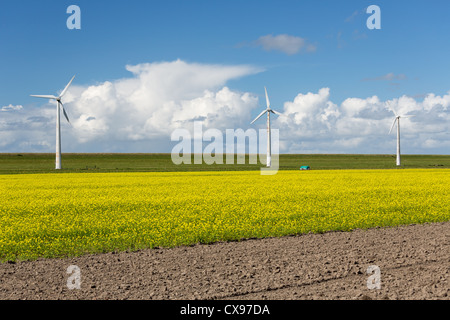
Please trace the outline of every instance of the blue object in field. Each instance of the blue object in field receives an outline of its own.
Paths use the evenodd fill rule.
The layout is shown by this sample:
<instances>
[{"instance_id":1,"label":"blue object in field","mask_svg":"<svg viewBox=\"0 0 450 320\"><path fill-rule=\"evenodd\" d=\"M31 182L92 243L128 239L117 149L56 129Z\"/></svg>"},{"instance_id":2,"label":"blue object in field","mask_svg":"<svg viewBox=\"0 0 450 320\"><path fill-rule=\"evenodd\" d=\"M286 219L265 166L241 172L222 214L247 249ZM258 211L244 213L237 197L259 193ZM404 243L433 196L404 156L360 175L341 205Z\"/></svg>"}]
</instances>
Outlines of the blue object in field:
<instances>
[{"instance_id":1,"label":"blue object in field","mask_svg":"<svg viewBox=\"0 0 450 320\"><path fill-rule=\"evenodd\" d=\"M300 170L310 170L310 167L308 166L302 166L301 165Z\"/></svg>"}]
</instances>

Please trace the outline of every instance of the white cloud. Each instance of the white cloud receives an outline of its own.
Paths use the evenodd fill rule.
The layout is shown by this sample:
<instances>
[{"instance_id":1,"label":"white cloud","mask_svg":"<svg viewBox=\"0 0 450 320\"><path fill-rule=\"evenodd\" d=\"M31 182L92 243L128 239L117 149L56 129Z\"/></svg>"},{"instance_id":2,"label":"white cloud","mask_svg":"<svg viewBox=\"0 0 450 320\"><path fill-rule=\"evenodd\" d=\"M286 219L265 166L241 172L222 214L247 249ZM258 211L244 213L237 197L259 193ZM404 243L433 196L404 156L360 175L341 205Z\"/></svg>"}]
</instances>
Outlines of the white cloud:
<instances>
[{"instance_id":1,"label":"white cloud","mask_svg":"<svg viewBox=\"0 0 450 320\"><path fill-rule=\"evenodd\" d=\"M230 66L187 63L179 60L175 61L127 66L132 76L112 81L107 81L90 86L73 85L64 98L65 107L71 120L72 126L67 125L63 117L62 134L63 152L170 152L175 143L170 141L170 134L177 128L184 128L192 132L194 120L203 120L204 129L213 128L223 131L227 129L265 128L264 120L251 126L250 122L260 110L266 101L259 101L256 94L234 90L227 86L227 81L262 71L250 66ZM273 128L279 128L281 153L395 153L395 134L388 135L394 116L393 110L399 114L413 114L417 117L402 119L402 148L405 153L449 153L450 140L450 90L446 95L427 94L421 101L405 95L384 101L376 96L364 98L348 98L339 104L332 101L330 88L322 88L315 92L300 93L291 101L286 101L278 112L284 113L284 117L274 117ZM20 110L20 112L2 112L0 119L0 152L53 152L55 140L55 103L46 101L40 108L16 108L8 106L7 110Z\"/></svg>"},{"instance_id":2,"label":"white cloud","mask_svg":"<svg viewBox=\"0 0 450 320\"><path fill-rule=\"evenodd\" d=\"M279 118L279 121L287 124L292 134L296 136L315 136L327 132L331 129L331 124L334 123L336 118L339 117L340 112L335 104L329 100L329 88L321 88L317 94L312 93L302 94L298 94L292 102L286 102L284 105L284 109L286 116Z\"/></svg>"},{"instance_id":3,"label":"white cloud","mask_svg":"<svg viewBox=\"0 0 450 320\"><path fill-rule=\"evenodd\" d=\"M158 144L166 150L170 145L170 135L173 130L180 127L190 129L195 119L204 119L204 125L220 129L237 127L249 122L252 109L257 107L258 98L250 93L234 91L225 85L228 81L260 72L263 69L245 65L221 65L189 63L179 60L171 62L149 63L125 67L133 76L112 81L108 81L90 86L78 86L74 83L64 98L64 105L73 126L68 126L62 117L63 145L66 149L78 152L131 150L147 144L147 149L139 152L154 152L153 145ZM0 124L0 130L14 130L17 139L28 143L15 143L9 139L8 148L16 148L21 145L21 151L35 151L46 146L38 141L54 141L54 106L50 101L41 108L30 110L25 117L10 117ZM31 134L32 130L41 130L45 137Z\"/></svg>"},{"instance_id":4,"label":"white cloud","mask_svg":"<svg viewBox=\"0 0 450 320\"><path fill-rule=\"evenodd\" d=\"M179 60L172 62L168 62L127 66L127 70L133 73L133 77L88 87L81 91L79 98L74 98L67 106L77 118L73 125L77 136L82 143L90 140L103 139L133 140L133 141L166 137L177 127L190 127L193 120L198 119L206 119L204 124L220 128L233 127L244 119L249 118L251 109L256 107L257 99L248 93L235 92L224 86L227 81L261 71L252 66L230 66L191 64Z\"/></svg>"},{"instance_id":5,"label":"white cloud","mask_svg":"<svg viewBox=\"0 0 450 320\"><path fill-rule=\"evenodd\" d=\"M24 109L22 105L16 105L8 104L10 105L1 107L0 111L4 112L11 111L16 111Z\"/></svg>"},{"instance_id":6,"label":"white cloud","mask_svg":"<svg viewBox=\"0 0 450 320\"><path fill-rule=\"evenodd\" d=\"M312 52L316 51L316 46L308 42L303 38L286 34L282 34L274 36L269 34L269 35L262 36L252 43L257 46L262 46L264 50L269 51L275 50L283 52L289 55L292 55L297 53L304 49L308 52Z\"/></svg>"},{"instance_id":7,"label":"white cloud","mask_svg":"<svg viewBox=\"0 0 450 320\"><path fill-rule=\"evenodd\" d=\"M280 128L280 137L284 140L282 152L297 153L317 152L322 153L391 153L395 151L395 135L388 135L394 116L393 110L398 114L413 114L417 117L402 119L402 143L404 152L411 153L427 153L431 152L448 154L448 148L450 136L450 114L449 110L450 100L450 92L443 96L427 95L421 103L410 97L403 96L382 102L376 95L365 99L357 98L349 98L343 101L339 106L330 100L330 89L322 88L316 93L298 94L293 101L284 102L284 117L279 117L274 126Z\"/></svg>"}]
</instances>

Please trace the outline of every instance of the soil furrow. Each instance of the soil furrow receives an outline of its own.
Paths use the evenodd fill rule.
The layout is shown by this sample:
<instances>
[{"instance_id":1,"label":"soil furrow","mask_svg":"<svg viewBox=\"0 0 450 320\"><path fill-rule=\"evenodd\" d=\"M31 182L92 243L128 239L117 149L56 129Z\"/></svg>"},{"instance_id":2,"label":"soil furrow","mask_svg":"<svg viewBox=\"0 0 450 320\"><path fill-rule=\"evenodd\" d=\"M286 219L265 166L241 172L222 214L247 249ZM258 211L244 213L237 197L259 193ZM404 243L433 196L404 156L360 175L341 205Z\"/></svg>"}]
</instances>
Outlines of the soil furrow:
<instances>
[{"instance_id":1,"label":"soil furrow","mask_svg":"<svg viewBox=\"0 0 450 320\"><path fill-rule=\"evenodd\" d=\"M450 248L448 240L450 232L450 222L362 230L355 230L351 232L329 232L322 234L308 234L278 238L252 239L235 242L221 242L208 245L200 244L193 246L90 255L64 259L44 259L0 264L0 299L134 299L138 300L205 299L248 299L253 300L284 299L450 299ZM368 281L375 273L367 274L368 266L377 266L380 271L381 289L369 288ZM81 282L79 288L69 289L67 280L73 280L74 273L67 273L67 268L72 265L79 267Z\"/></svg>"}]
</instances>

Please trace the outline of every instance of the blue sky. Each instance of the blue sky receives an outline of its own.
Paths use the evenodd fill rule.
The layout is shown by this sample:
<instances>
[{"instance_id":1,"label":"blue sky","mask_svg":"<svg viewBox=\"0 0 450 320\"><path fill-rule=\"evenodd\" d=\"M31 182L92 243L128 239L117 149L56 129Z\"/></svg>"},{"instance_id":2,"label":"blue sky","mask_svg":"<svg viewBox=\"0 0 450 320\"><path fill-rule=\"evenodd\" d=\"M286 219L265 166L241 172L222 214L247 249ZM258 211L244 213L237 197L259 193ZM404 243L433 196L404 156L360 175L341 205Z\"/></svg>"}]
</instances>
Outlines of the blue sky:
<instances>
[{"instance_id":1,"label":"blue sky","mask_svg":"<svg viewBox=\"0 0 450 320\"><path fill-rule=\"evenodd\" d=\"M414 99L415 107L397 106L408 112L422 114L428 120L425 137L407 121L405 128L405 151L411 153L449 153L448 122L449 117L447 101L450 89L450 18L450 1L240 1L166 1L41 1L15 1L3 0L0 6L0 105L3 124L0 128L6 142L0 143L0 152L53 151L53 131L47 132L54 120L44 114L53 104L28 96L32 94L57 94L75 73L74 87L66 107L73 118L74 128L64 127L67 140L62 152L93 152L94 144L99 151L137 152L170 151L170 147L165 147L168 134L157 130L157 139L152 135L149 122L141 124L149 129L139 137L130 138L131 144L123 141L122 147L116 147L110 129L117 125L117 115L106 118L99 144L89 140L82 119L95 118L87 115L75 93L81 95L91 86L99 87L108 82L116 84L125 79L140 78L145 84L143 73L133 75L126 67L180 61L192 67L187 73L197 73L197 66L223 66L224 75L214 85L195 88L200 96L205 89L217 93L226 86L233 93L248 93L259 100L235 108L250 108L238 116L250 120L263 109L265 85L268 89L273 108L291 115L294 122L279 122L280 130L287 127L285 136L295 136L295 142L286 138L282 144L284 152L389 153L395 136L387 137L388 147L381 144L371 150L365 146L377 138L373 135L379 125L372 122L381 119L359 116L375 127L361 140L352 140L337 120L345 121L351 112L323 125L336 133L328 135L322 132L321 144L311 134L301 134L314 126L299 117L306 94L311 93L312 104L318 105L310 111L319 114L331 109L342 113L350 100L361 105L370 97L377 96L376 109L397 103L402 96ZM73 3L81 8L81 30L68 30L66 8ZM366 7L374 4L381 8L381 30L368 30ZM40 116L42 110L41 145L36 139L37 125L20 119L35 119ZM142 106L128 103L117 108L129 113ZM252 67L230 75L226 67L245 66ZM178 100L169 98L162 103L185 101L189 97L181 95ZM342 144L325 143L337 135ZM434 103L439 109L433 118L430 103ZM321 101L319 91L328 87L328 92ZM435 133L430 128L436 123L441 124ZM280 35L286 36L288 41L281 41ZM162 71L160 78L169 74ZM296 105L289 109L286 103ZM195 104L188 105L196 111ZM422 102L428 96L427 104Z\"/></svg>"}]
</instances>

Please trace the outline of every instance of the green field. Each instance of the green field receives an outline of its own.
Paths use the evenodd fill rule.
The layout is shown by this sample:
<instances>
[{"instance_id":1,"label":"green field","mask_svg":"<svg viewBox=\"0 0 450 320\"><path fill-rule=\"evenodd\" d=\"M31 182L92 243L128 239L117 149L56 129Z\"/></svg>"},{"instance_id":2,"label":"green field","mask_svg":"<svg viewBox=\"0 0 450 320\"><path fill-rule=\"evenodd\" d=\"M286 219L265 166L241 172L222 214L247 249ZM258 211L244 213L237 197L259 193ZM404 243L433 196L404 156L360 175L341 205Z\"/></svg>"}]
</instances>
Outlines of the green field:
<instances>
[{"instance_id":1,"label":"green field","mask_svg":"<svg viewBox=\"0 0 450 320\"><path fill-rule=\"evenodd\" d=\"M202 165L193 164L189 165L184 164L178 165L173 164L170 154L62 154L62 165L63 169L57 172L146 172L201 171L229 171L258 170L262 164L250 165L247 158L244 164L226 164L224 159L224 164ZM395 155L334 155L316 154L312 155L302 154L281 154L279 170L296 170L302 165L309 165L312 170L335 169L391 169L398 168L395 164ZM55 154L8 153L10 154L0 154L0 174L35 173L43 173L54 172ZM402 155L402 168L450 168L450 155Z\"/></svg>"}]
</instances>

